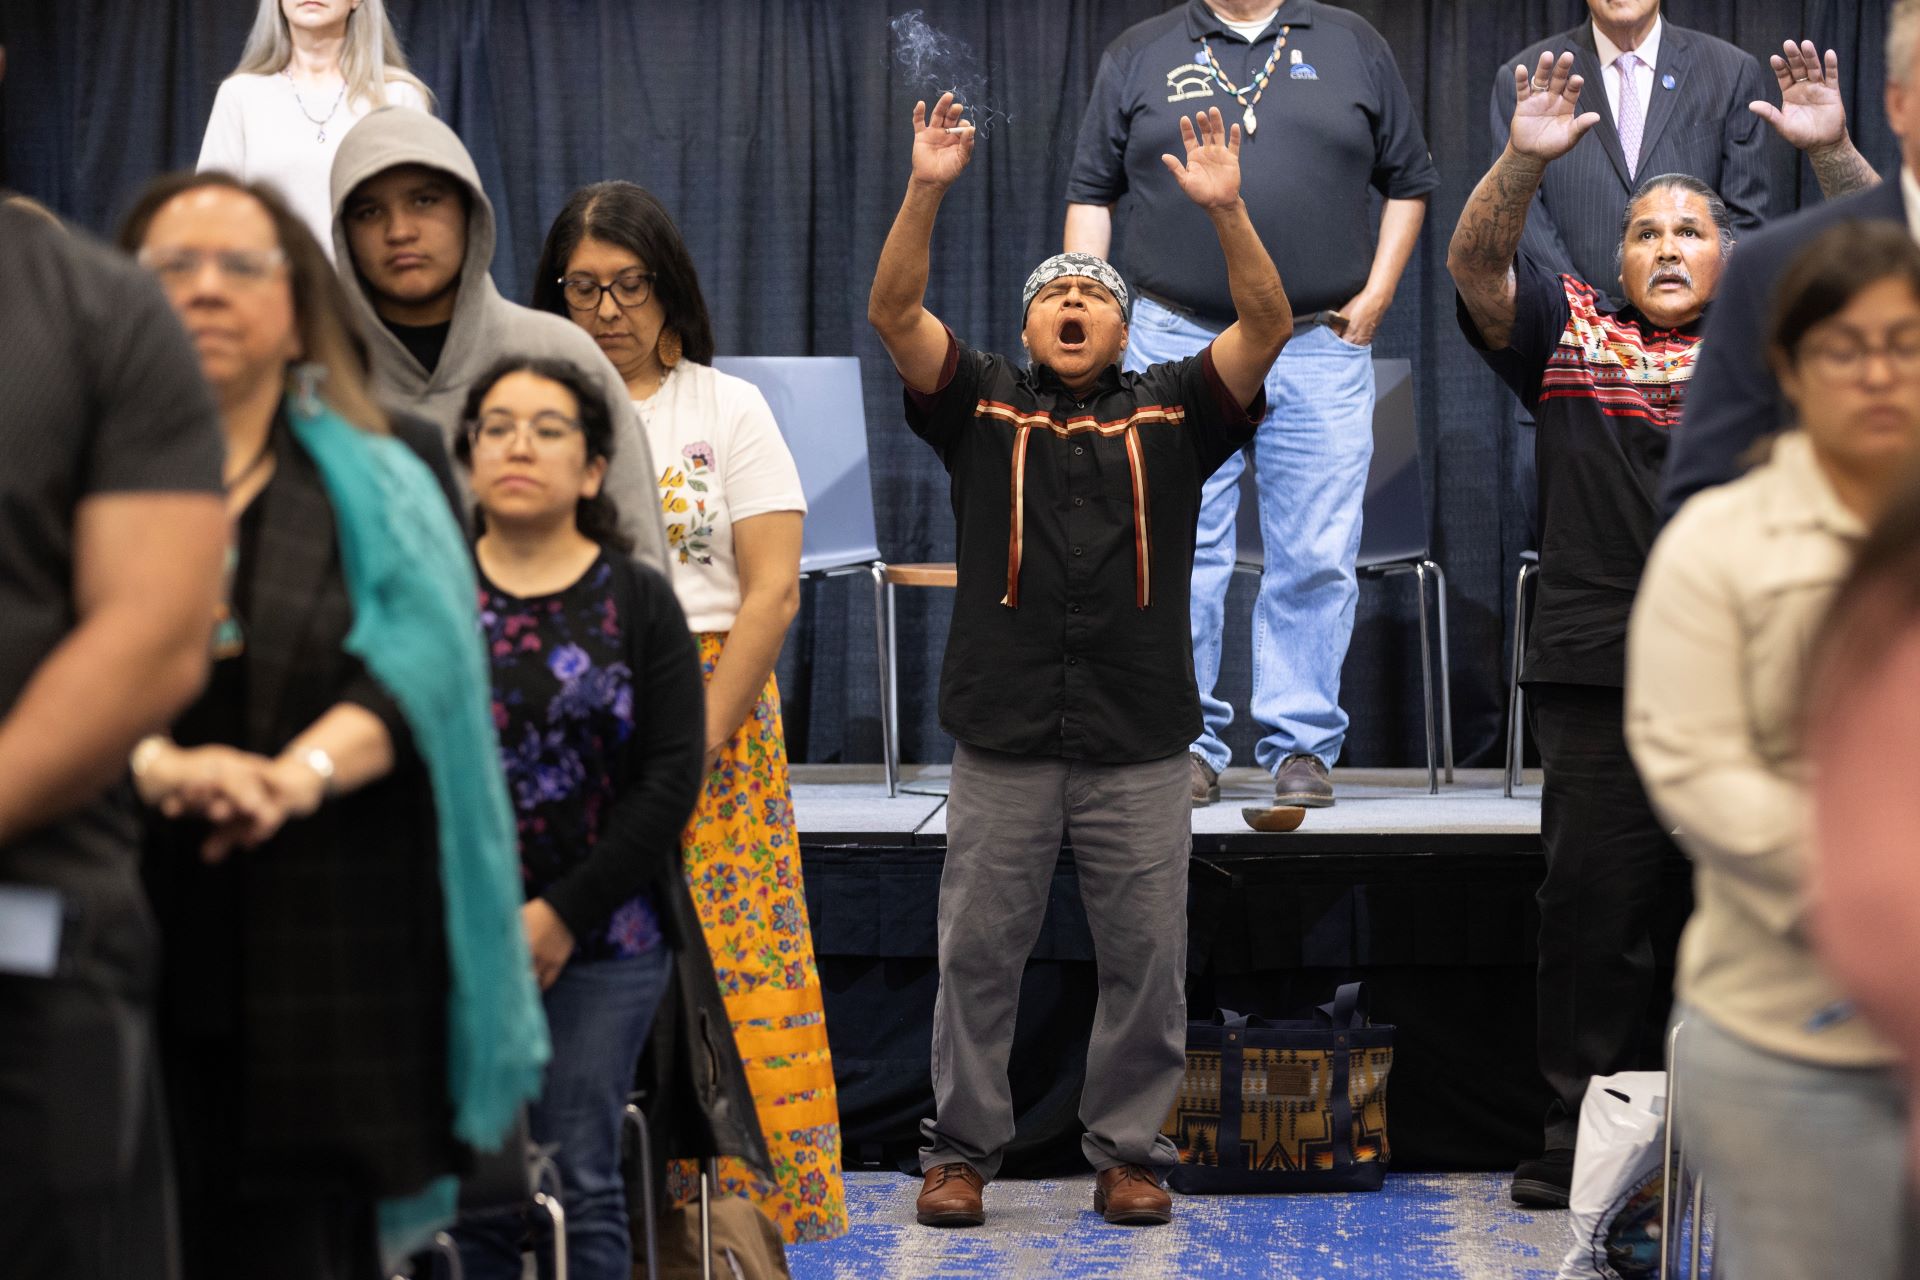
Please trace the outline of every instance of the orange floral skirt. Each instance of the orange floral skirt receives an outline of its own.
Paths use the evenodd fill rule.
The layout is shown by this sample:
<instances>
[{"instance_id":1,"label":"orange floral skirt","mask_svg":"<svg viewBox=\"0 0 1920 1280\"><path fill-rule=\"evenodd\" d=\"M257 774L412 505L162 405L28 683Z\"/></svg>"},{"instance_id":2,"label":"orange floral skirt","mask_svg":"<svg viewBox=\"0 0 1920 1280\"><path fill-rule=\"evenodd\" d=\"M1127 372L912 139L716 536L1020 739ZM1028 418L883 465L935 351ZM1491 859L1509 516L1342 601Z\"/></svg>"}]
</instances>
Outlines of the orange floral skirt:
<instances>
[{"instance_id":1,"label":"orange floral skirt","mask_svg":"<svg viewBox=\"0 0 1920 1280\"><path fill-rule=\"evenodd\" d=\"M720 1193L748 1197L768 1216L789 1244L834 1239L847 1231L837 1096L824 1019L823 999L804 897L778 690L771 675L750 717L731 739L707 779L681 842L684 867L773 1163L772 1183L733 1160L720 1161ZM698 1169L690 1162L676 1162L670 1171L670 1192L682 1203L697 1195ZM704 678L711 680L726 637L721 632L698 635Z\"/></svg>"}]
</instances>

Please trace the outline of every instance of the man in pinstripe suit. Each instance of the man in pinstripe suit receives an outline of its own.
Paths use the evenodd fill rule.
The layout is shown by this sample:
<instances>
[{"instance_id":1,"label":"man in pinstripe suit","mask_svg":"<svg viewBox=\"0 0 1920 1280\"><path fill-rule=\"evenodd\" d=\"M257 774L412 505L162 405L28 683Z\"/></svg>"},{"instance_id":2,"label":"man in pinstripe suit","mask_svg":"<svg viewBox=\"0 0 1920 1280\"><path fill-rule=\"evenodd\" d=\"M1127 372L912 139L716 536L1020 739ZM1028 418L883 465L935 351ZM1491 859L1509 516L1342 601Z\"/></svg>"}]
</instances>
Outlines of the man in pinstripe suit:
<instances>
[{"instance_id":1,"label":"man in pinstripe suit","mask_svg":"<svg viewBox=\"0 0 1920 1280\"><path fill-rule=\"evenodd\" d=\"M1757 59L1723 40L1662 21L1659 0L1587 0L1591 20L1533 45L1506 60L1496 75L1491 102L1492 154L1504 149L1515 104L1513 66L1535 67L1542 53L1572 52L1585 86L1578 109L1599 114L1600 120L1574 148L1547 171L1522 237L1522 250L1551 272L1570 274L1622 302L1616 262L1622 217L1637 182L1657 174L1680 172L1705 181L1726 203L1736 237L1761 225L1775 206L1767 186L1764 121L1747 104L1780 99Z\"/></svg>"}]
</instances>

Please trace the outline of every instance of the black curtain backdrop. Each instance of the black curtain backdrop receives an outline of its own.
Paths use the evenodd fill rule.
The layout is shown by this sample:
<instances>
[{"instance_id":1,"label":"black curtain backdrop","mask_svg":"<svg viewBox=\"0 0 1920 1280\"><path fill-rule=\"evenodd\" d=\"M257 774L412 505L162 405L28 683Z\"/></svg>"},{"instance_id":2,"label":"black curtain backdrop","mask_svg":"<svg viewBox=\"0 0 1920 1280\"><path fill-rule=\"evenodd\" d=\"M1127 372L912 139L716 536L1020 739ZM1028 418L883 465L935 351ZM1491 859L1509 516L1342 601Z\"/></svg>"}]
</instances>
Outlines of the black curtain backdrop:
<instances>
[{"instance_id":1,"label":"black curtain backdrop","mask_svg":"<svg viewBox=\"0 0 1920 1280\"><path fill-rule=\"evenodd\" d=\"M973 344L1005 351L1017 347L1019 287L1034 262L1058 249L1073 140L1101 50L1126 27L1169 7L1165 0L921 0L925 22L971 51L918 72L893 57L890 26L910 5L862 0L388 0L414 65L470 148L500 216L495 275L506 294L524 301L544 228L574 186L616 176L648 186L675 212L699 266L722 354L855 354L862 358L880 548L891 561L946 560L954 551L945 477L933 455L906 430L890 362L864 322L866 287L907 176L911 102L955 83L993 113L971 169L948 198L936 235L929 305ZM1529 545L1506 396L1457 334L1443 251L1464 199L1489 162L1488 93L1503 58L1585 15L1579 0L1351 0L1394 48L1443 178L1377 351L1413 360L1435 556L1449 575L1455 735L1463 763L1498 760L1516 556ZM0 97L0 180L101 232L153 174L193 163L218 83L236 62L254 6L245 0L0 0L9 62ZM859 578L811 586L779 667L795 760L875 761L880 754L870 592ZM1870 161L1890 175L1898 153L1881 105L1885 0L1672 0L1669 19L1728 39L1763 58L1789 35L1839 49L1854 137ZM1398 579L1364 585L1342 696L1353 718L1346 762L1398 766L1422 759L1413 586ZM951 602L943 591L900 592L901 725L907 761L945 761L951 747L936 723L936 681ZM1245 707L1251 582L1242 578L1231 597L1221 689ZM1809 169L1773 138L1782 207L1818 198ZM1241 718L1228 735L1238 761L1251 761L1252 737Z\"/></svg>"}]
</instances>

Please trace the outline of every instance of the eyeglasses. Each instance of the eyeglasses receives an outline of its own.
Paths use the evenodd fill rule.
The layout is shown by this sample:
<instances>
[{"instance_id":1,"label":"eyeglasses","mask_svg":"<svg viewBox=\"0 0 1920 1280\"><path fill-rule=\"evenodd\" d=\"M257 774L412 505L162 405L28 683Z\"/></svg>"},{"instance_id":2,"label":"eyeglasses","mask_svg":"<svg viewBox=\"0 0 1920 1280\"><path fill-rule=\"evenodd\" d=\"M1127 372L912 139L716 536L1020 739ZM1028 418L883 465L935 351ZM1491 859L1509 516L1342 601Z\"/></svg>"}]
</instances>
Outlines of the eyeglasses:
<instances>
[{"instance_id":1,"label":"eyeglasses","mask_svg":"<svg viewBox=\"0 0 1920 1280\"><path fill-rule=\"evenodd\" d=\"M524 427L528 430L535 445L543 449L555 447L582 430L580 422L554 411L542 411L527 419L519 419L505 410L492 410L468 425L469 438L476 451L504 452Z\"/></svg>"},{"instance_id":2,"label":"eyeglasses","mask_svg":"<svg viewBox=\"0 0 1920 1280\"><path fill-rule=\"evenodd\" d=\"M1906 379L1920 376L1920 326L1909 326L1892 332L1883 344L1871 345L1861 340L1808 343L1801 358L1824 376L1835 381L1864 378L1873 356L1883 356L1895 377Z\"/></svg>"},{"instance_id":3,"label":"eyeglasses","mask_svg":"<svg viewBox=\"0 0 1920 1280\"><path fill-rule=\"evenodd\" d=\"M183 287L198 279L207 264L211 262L222 279L231 286L256 287L274 278L286 263L286 254L281 249L235 250L206 250L194 248L142 248L137 257L139 263L154 274L164 286L171 289Z\"/></svg>"},{"instance_id":4,"label":"eyeglasses","mask_svg":"<svg viewBox=\"0 0 1920 1280\"><path fill-rule=\"evenodd\" d=\"M650 299L655 274L634 269L621 272L611 283L603 284L588 275L571 275L559 279L565 301L570 309L581 312L594 312L599 310L603 296L612 292L617 304L624 308L640 307Z\"/></svg>"}]
</instances>

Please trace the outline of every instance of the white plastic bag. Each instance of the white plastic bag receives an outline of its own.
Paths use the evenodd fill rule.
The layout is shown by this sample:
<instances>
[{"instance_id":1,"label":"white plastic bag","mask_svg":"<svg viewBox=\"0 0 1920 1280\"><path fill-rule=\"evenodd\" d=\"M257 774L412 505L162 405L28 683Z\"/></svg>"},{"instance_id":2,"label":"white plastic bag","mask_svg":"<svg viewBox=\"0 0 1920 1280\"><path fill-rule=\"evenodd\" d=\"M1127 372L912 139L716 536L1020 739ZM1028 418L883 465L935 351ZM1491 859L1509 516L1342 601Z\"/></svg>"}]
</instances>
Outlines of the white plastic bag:
<instances>
[{"instance_id":1,"label":"white plastic bag","mask_svg":"<svg viewBox=\"0 0 1920 1280\"><path fill-rule=\"evenodd\" d=\"M1591 1079L1581 1111L1569 1205L1572 1242L1556 1280L1650 1280L1658 1275L1666 1082L1662 1072L1629 1072Z\"/></svg>"}]
</instances>

